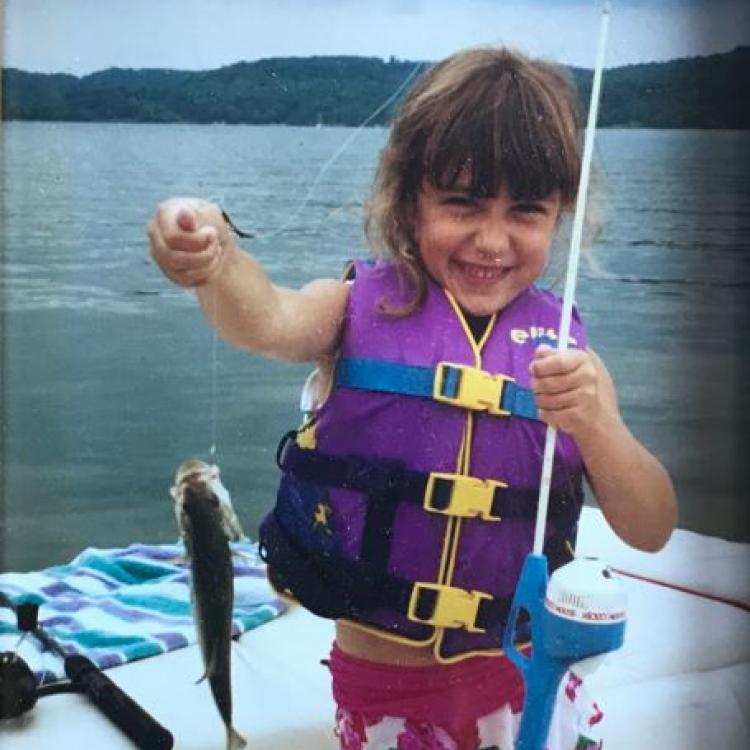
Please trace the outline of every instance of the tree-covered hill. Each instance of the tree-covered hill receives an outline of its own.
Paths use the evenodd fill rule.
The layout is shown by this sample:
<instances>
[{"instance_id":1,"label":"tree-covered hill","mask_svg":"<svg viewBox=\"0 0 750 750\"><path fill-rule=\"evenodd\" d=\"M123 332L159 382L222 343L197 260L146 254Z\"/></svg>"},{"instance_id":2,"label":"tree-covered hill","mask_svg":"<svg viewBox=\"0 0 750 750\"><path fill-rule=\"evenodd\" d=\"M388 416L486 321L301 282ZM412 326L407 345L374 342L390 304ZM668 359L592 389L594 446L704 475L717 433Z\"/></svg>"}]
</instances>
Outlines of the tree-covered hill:
<instances>
[{"instance_id":1,"label":"tree-covered hill","mask_svg":"<svg viewBox=\"0 0 750 750\"><path fill-rule=\"evenodd\" d=\"M750 80L747 75L750 65L750 47L740 47L729 53L676 60L658 64L640 64L613 69L608 75L602 95L601 120L602 125L628 125L657 128L750 129Z\"/></svg>"},{"instance_id":2,"label":"tree-covered hill","mask_svg":"<svg viewBox=\"0 0 750 750\"><path fill-rule=\"evenodd\" d=\"M231 123L314 125L319 124L359 125L390 97L415 70L416 62L347 56L328 57L276 58L240 63L208 71L183 71L156 69L109 69L78 78L72 75L31 73L8 68L2 71L2 118L6 120ZM746 74L750 60L750 47L742 47L728 53L656 63L627 66L606 71L600 115L601 125L668 128L725 128L744 129L750 127L750 88ZM590 70L571 70L585 104L593 77ZM392 104L373 118L372 123L385 124L392 113Z\"/></svg>"}]
</instances>

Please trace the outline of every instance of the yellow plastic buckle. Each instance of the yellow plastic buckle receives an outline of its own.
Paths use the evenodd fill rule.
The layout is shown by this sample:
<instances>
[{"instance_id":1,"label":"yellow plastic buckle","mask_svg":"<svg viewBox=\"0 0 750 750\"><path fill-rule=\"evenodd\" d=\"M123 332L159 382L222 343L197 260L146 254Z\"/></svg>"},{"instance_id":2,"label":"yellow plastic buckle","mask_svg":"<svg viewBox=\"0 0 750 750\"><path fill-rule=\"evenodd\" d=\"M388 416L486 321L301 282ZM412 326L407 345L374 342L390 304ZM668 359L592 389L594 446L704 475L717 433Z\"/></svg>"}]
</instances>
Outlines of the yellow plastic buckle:
<instances>
[{"instance_id":1,"label":"yellow plastic buckle","mask_svg":"<svg viewBox=\"0 0 750 750\"><path fill-rule=\"evenodd\" d=\"M482 600L492 600L491 596L481 592L436 584L417 582L414 586L410 599L407 615L410 620L435 627L450 628L463 628L472 633L482 633L486 631L476 626L478 610ZM427 591L435 592L435 603L432 613L429 617L419 617L418 612L420 597Z\"/></svg>"},{"instance_id":2,"label":"yellow plastic buckle","mask_svg":"<svg viewBox=\"0 0 750 750\"><path fill-rule=\"evenodd\" d=\"M505 382L513 382L513 378L503 375L493 375L483 370L466 365L446 362L441 362L437 364L433 386L433 398L437 401L473 410L485 411L493 415L504 416L509 416L510 412L501 408L501 399ZM458 393L454 396L448 396L443 394L443 386L450 370L458 370Z\"/></svg>"},{"instance_id":3,"label":"yellow plastic buckle","mask_svg":"<svg viewBox=\"0 0 750 750\"><path fill-rule=\"evenodd\" d=\"M423 501L423 507L429 511L452 516L467 517L479 517L488 521L500 521L502 517L492 514L492 506L496 489L508 487L506 483L493 480L484 480L469 476L446 473L431 473L428 478ZM451 483L447 502L445 502L445 492L435 493L436 488L446 482Z\"/></svg>"}]
</instances>

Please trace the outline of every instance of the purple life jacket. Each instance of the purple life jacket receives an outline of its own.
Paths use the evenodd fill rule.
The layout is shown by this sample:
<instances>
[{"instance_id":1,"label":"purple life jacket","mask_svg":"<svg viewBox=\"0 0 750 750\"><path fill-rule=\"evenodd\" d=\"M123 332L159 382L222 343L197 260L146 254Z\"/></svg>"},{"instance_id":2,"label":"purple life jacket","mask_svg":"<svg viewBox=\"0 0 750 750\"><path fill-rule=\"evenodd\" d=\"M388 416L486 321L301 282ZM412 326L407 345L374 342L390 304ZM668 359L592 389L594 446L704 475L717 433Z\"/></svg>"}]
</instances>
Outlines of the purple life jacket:
<instances>
[{"instance_id":1,"label":"purple life jacket","mask_svg":"<svg viewBox=\"0 0 750 750\"><path fill-rule=\"evenodd\" d=\"M475 343L459 308L445 290L430 281L424 305L406 317L386 316L378 310L383 301L398 308L409 296L390 263L356 263L333 390L316 416L313 441L293 432L279 446L278 461L283 473L276 506L262 524L260 538L271 582L320 616L350 619L386 638L417 644L433 643L436 658L446 660L500 649L507 613L524 559L532 548L546 426L536 418L527 368L539 343L555 343L562 303L552 294L531 286L492 319L479 344ZM545 548L551 571L570 560L582 503L583 463L572 437L559 432L554 462ZM575 313L571 329L571 346L586 346L584 327ZM528 632L518 632L518 640L527 640ZM498 374L514 379L505 383Z\"/></svg>"}]
</instances>

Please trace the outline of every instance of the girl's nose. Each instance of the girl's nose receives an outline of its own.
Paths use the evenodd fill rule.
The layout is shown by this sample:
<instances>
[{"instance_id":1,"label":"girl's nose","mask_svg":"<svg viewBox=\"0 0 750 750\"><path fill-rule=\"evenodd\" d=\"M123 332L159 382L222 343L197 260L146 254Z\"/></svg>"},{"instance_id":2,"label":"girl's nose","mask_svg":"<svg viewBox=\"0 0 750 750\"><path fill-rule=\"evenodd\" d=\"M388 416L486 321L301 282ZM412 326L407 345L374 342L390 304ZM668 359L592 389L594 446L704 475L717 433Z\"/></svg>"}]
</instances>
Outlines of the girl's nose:
<instances>
[{"instance_id":1,"label":"girl's nose","mask_svg":"<svg viewBox=\"0 0 750 750\"><path fill-rule=\"evenodd\" d=\"M477 248L481 256L490 262L500 263L503 257L508 255L510 247L508 228L502 217L492 216L488 216L483 221L477 233Z\"/></svg>"}]
</instances>

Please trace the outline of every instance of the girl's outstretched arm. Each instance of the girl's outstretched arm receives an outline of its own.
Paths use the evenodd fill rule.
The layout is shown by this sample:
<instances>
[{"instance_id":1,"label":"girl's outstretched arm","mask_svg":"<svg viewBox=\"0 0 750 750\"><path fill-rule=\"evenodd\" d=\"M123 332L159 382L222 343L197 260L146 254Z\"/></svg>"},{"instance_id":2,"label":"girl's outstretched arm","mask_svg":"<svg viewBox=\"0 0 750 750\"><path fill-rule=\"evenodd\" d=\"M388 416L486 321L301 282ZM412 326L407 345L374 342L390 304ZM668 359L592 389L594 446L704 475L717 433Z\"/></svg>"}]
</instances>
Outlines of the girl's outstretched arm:
<instances>
[{"instance_id":1,"label":"girl's outstretched arm","mask_svg":"<svg viewBox=\"0 0 750 750\"><path fill-rule=\"evenodd\" d=\"M662 465L631 433L620 416L614 384L601 359L592 351L568 350L560 353L547 347L539 347L531 367L532 386L542 419L573 436L581 452L589 482L607 521L620 538L632 546L647 551L657 551L663 547L676 524L677 508L672 481Z\"/></svg>"},{"instance_id":2,"label":"girl's outstretched arm","mask_svg":"<svg viewBox=\"0 0 750 750\"><path fill-rule=\"evenodd\" d=\"M187 198L177 198L161 203L148 226L152 256L167 277L179 286L195 288L203 311L224 339L235 346L252 350L269 357L293 361L309 361L322 359L335 352L348 298L348 288L345 283L332 279L316 280L298 291L273 284L258 261L237 246L218 206L209 202Z\"/></svg>"}]
</instances>

